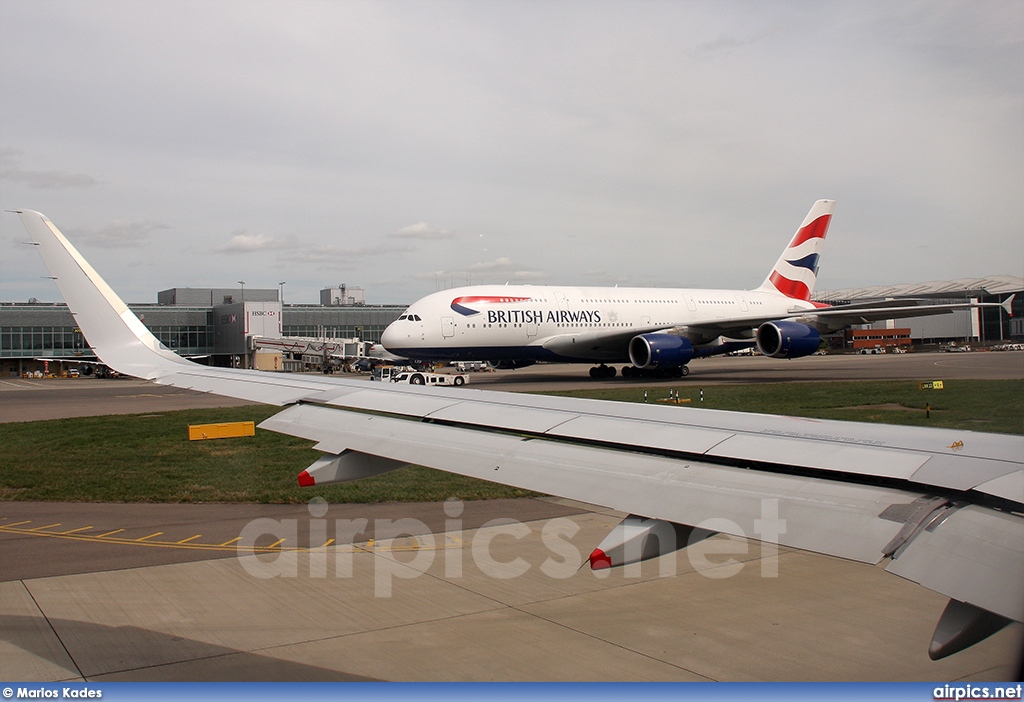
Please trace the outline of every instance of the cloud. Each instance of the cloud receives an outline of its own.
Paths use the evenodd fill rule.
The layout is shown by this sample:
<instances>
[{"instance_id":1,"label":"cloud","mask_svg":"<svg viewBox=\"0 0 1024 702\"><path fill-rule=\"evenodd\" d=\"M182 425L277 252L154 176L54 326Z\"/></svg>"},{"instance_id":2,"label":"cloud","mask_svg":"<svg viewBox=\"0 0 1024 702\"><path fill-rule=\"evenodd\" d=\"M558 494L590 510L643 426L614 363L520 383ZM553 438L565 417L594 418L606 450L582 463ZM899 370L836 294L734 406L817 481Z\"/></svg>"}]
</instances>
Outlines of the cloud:
<instances>
[{"instance_id":1,"label":"cloud","mask_svg":"<svg viewBox=\"0 0 1024 702\"><path fill-rule=\"evenodd\" d=\"M150 235L157 231L171 229L166 225L148 220L141 219L130 221L115 221L102 227L94 229L83 228L69 229L68 233L75 239L84 240L97 247L117 249L122 248L135 248L147 245Z\"/></svg>"},{"instance_id":2,"label":"cloud","mask_svg":"<svg viewBox=\"0 0 1024 702\"><path fill-rule=\"evenodd\" d=\"M329 265L334 266L351 264L355 260L383 256L388 256L413 251L410 247L381 244L369 246L347 248L324 244L325 245L291 247L293 250L281 257L285 260L294 263Z\"/></svg>"},{"instance_id":3,"label":"cloud","mask_svg":"<svg viewBox=\"0 0 1024 702\"><path fill-rule=\"evenodd\" d=\"M549 277L545 272L536 269L520 268L518 264L508 257L501 257L492 261L478 262L461 269L441 270L415 275L414 278L425 279L463 281L467 284L481 284L498 280L504 281L515 280L521 281L545 279Z\"/></svg>"},{"instance_id":4,"label":"cloud","mask_svg":"<svg viewBox=\"0 0 1024 702\"><path fill-rule=\"evenodd\" d=\"M614 285L626 283L630 280L628 276L613 273L603 269L592 269L584 272L583 275L591 284L604 285Z\"/></svg>"},{"instance_id":5,"label":"cloud","mask_svg":"<svg viewBox=\"0 0 1024 702\"><path fill-rule=\"evenodd\" d=\"M721 53L729 53L734 50L754 44L763 39L772 35L778 30L773 27L759 31L745 39L737 39L725 33L720 33L717 39L697 45L692 53L695 57L709 56Z\"/></svg>"},{"instance_id":6,"label":"cloud","mask_svg":"<svg viewBox=\"0 0 1024 702\"><path fill-rule=\"evenodd\" d=\"M389 236L393 238L428 240L453 239L456 236L454 232L444 229L433 229L425 222L420 222L400 229Z\"/></svg>"},{"instance_id":7,"label":"cloud","mask_svg":"<svg viewBox=\"0 0 1024 702\"><path fill-rule=\"evenodd\" d=\"M515 267L515 263L510 259L506 257L501 257L492 261L473 263L467 270L470 272L493 272L512 271Z\"/></svg>"},{"instance_id":8,"label":"cloud","mask_svg":"<svg viewBox=\"0 0 1024 702\"><path fill-rule=\"evenodd\" d=\"M22 168L20 162L23 154L19 150L8 148L0 148L0 179L24 184L35 189L89 188L97 185L98 181L89 175L55 170L35 170Z\"/></svg>"},{"instance_id":9,"label":"cloud","mask_svg":"<svg viewBox=\"0 0 1024 702\"><path fill-rule=\"evenodd\" d=\"M294 246L295 242L290 239L270 236L262 234L251 234L245 231L236 231L232 236L230 240L226 243L214 248L214 252L231 254L244 253L249 253L261 251L286 249Z\"/></svg>"}]
</instances>

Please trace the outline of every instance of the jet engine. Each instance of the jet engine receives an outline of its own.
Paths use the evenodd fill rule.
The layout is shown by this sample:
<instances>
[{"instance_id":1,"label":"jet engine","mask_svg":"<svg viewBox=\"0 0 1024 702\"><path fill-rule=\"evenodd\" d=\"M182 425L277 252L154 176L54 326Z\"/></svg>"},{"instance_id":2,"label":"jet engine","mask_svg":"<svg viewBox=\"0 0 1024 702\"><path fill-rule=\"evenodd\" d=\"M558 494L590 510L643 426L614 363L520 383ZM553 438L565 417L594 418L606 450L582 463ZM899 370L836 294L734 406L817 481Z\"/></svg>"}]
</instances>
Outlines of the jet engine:
<instances>
[{"instance_id":1,"label":"jet engine","mask_svg":"<svg viewBox=\"0 0 1024 702\"><path fill-rule=\"evenodd\" d=\"M509 359L505 360L487 361L487 365L492 369L501 370L507 370L516 369L529 366L534 364L535 360L519 359Z\"/></svg>"},{"instance_id":2,"label":"jet engine","mask_svg":"<svg viewBox=\"0 0 1024 702\"><path fill-rule=\"evenodd\" d=\"M687 338L665 334L645 334L634 337L629 344L629 357L635 367L643 369L667 368L682 367L692 359L694 354L694 349L691 343Z\"/></svg>"},{"instance_id":3,"label":"jet engine","mask_svg":"<svg viewBox=\"0 0 1024 702\"><path fill-rule=\"evenodd\" d=\"M756 344L760 353L766 356L776 358L797 358L813 354L820 346L820 336L815 328L799 323L788 321L765 322L756 331Z\"/></svg>"}]
</instances>

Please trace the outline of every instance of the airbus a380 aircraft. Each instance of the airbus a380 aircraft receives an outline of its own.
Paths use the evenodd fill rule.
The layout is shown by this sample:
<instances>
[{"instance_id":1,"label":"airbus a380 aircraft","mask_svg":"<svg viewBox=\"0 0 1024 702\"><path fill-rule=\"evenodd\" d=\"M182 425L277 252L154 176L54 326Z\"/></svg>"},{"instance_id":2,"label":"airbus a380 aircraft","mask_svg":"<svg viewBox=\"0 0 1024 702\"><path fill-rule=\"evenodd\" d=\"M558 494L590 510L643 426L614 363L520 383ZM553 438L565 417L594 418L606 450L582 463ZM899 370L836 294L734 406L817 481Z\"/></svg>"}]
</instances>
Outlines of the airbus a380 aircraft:
<instances>
[{"instance_id":1,"label":"airbus a380 aircraft","mask_svg":"<svg viewBox=\"0 0 1024 702\"><path fill-rule=\"evenodd\" d=\"M605 364L632 363L622 369L625 376L644 375L679 376L688 374L687 362L696 357L721 354L755 345L763 355L778 358L795 358L813 354L819 347L821 334L878 320L947 313L957 309L981 306L977 303L926 305L910 300L831 307L810 300L815 284L820 256L835 204L833 200L816 201L762 285L754 290L553 287L549 286L475 286L445 290L420 299L383 332L381 343L390 352L406 358L429 361L456 360L488 361L499 368L517 368L541 361L595 363L591 377L614 377L617 369ZM1009 314L1011 300L1002 305Z\"/></svg>"},{"instance_id":2,"label":"airbus a380 aircraft","mask_svg":"<svg viewBox=\"0 0 1024 702\"><path fill-rule=\"evenodd\" d=\"M944 658L984 639L1013 622L1024 622L1024 438L959 430L891 426L522 394L376 383L350 379L203 366L184 359L162 345L52 223L37 211L17 212L95 354L113 370L157 383L287 407L260 424L260 428L312 440L323 455L298 476L302 486L352 481L416 464L598 505L630 515L608 534L589 558L592 569L621 566L670 553L711 535L703 526L740 537L755 534L774 543L874 565L950 597L928 648L931 658Z\"/></svg>"}]
</instances>

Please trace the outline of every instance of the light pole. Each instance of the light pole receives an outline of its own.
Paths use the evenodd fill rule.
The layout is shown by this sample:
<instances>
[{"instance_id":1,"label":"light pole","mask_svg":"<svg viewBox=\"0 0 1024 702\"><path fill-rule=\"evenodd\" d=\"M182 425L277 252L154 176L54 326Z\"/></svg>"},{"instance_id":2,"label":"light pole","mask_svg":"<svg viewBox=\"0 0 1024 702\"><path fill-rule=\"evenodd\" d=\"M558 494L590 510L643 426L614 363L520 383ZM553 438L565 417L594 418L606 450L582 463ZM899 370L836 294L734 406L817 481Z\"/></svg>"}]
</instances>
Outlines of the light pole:
<instances>
[{"instance_id":1,"label":"light pole","mask_svg":"<svg viewBox=\"0 0 1024 702\"><path fill-rule=\"evenodd\" d=\"M243 280L238 280L240 281L236 281L242 286L241 289L241 300L244 304L244 289L245 281Z\"/></svg>"},{"instance_id":2,"label":"light pole","mask_svg":"<svg viewBox=\"0 0 1024 702\"><path fill-rule=\"evenodd\" d=\"M286 281L281 281L280 283L279 281L280 291L279 300L283 308L284 305L283 292L283 287L286 283Z\"/></svg>"}]
</instances>

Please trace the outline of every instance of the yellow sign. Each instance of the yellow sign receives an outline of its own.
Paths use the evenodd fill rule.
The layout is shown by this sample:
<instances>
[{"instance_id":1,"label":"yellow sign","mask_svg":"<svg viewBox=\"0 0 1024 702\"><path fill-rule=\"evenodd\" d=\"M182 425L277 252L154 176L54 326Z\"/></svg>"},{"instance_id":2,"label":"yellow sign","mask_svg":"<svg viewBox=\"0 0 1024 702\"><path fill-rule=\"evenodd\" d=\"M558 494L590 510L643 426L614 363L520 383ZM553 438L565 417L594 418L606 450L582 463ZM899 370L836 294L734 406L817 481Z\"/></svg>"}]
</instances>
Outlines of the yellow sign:
<instances>
[{"instance_id":1,"label":"yellow sign","mask_svg":"<svg viewBox=\"0 0 1024 702\"><path fill-rule=\"evenodd\" d=\"M944 389L944 381L940 380L933 381L923 382L919 383L919 390L940 390Z\"/></svg>"},{"instance_id":2,"label":"yellow sign","mask_svg":"<svg viewBox=\"0 0 1024 702\"><path fill-rule=\"evenodd\" d=\"M199 440L250 436L254 436L255 432L255 426L253 421L240 422L194 425L189 425L189 440Z\"/></svg>"}]
</instances>

